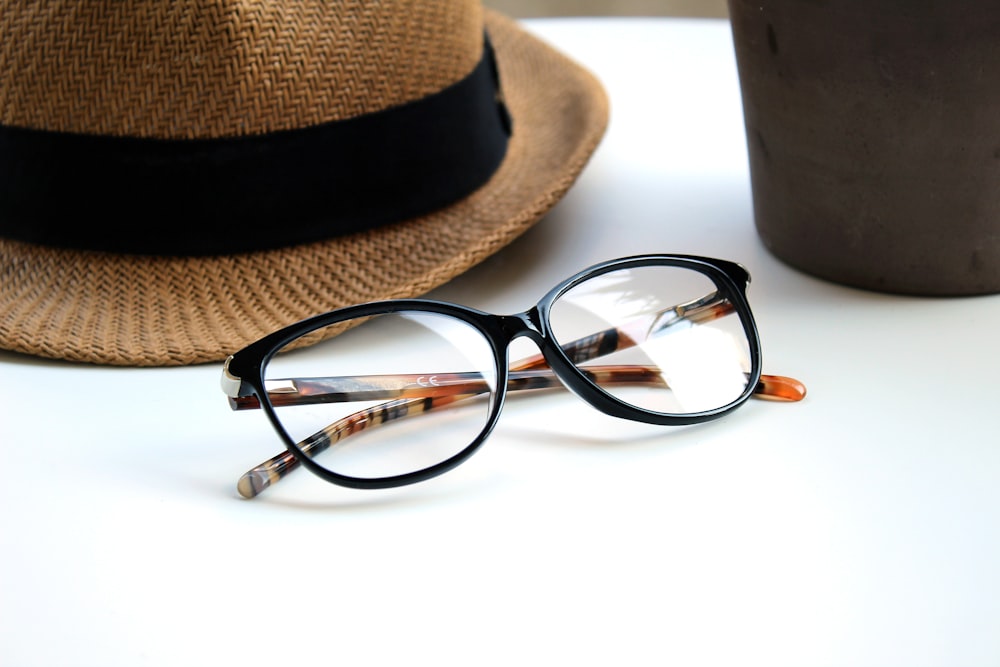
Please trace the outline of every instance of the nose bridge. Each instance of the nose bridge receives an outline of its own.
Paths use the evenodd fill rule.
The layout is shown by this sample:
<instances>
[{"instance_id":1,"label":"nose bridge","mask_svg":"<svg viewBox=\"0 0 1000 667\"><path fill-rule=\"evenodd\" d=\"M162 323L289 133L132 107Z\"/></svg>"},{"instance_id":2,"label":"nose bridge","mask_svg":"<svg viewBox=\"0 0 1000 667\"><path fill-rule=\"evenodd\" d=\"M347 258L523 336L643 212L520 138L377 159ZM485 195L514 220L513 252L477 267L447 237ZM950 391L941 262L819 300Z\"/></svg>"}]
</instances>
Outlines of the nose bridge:
<instances>
[{"instance_id":1,"label":"nose bridge","mask_svg":"<svg viewBox=\"0 0 1000 667\"><path fill-rule=\"evenodd\" d=\"M543 339L539 314L536 307L523 312L501 317L501 327L509 343L519 337L528 337L541 347Z\"/></svg>"}]
</instances>

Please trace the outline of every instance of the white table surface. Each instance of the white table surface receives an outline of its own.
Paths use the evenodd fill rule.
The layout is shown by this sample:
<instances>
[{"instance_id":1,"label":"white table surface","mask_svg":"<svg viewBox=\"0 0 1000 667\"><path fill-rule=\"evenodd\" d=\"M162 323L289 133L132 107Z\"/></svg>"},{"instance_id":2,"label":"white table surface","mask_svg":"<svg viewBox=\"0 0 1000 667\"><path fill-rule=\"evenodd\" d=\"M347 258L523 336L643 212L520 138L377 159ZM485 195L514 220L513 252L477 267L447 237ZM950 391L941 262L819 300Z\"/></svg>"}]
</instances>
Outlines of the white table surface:
<instances>
[{"instance_id":1,"label":"white table surface","mask_svg":"<svg viewBox=\"0 0 1000 667\"><path fill-rule=\"evenodd\" d=\"M556 281L598 260L649 251L708 254L741 261L755 276L750 295L762 335L766 371L801 378L811 391L802 404L752 402L725 420L687 430L641 427L599 415L568 393L512 406L483 450L460 468L430 482L384 493L335 488L302 471L252 502L236 497L237 475L277 450L262 413L231 413L219 388L220 364L178 369L113 369L58 363L0 352L0 453L0 663L6 667L69 665L541 664L580 665L1000 665L1000 400L1000 297L921 299L868 293L818 281L783 266L762 247L753 229L739 91L728 24L718 20L556 19L529 21L528 27L590 67L604 82L612 99L612 121L604 143L570 194L537 228L485 263L433 295L500 312L527 308Z\"/></svg>"}]
</instances>

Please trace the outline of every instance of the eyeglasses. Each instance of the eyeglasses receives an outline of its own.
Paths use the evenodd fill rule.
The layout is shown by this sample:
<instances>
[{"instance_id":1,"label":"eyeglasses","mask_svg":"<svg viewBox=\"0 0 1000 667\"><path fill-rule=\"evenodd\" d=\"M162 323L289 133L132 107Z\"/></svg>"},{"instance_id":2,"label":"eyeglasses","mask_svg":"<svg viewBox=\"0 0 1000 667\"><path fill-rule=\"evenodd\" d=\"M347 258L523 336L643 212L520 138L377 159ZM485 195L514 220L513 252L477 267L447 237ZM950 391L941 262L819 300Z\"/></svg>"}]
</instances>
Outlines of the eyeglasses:
<instances>
[{"instance_id":1,"label":"eyeglasses","mask_svg":"<svg viewBox=\"0 0 1000 667\"><path fill-rule=\"evenodd\" d=\"M761 375L761 353L757 329L745 295L750 276L739 264L710 258L681 255L646 255L600 263L557 285L531 310L501 317L458 305L419 299L385 301L347 307L300 322L266 336L226 360L221 384L234 410L263 408L287 450L242 475L237 487L243 497L253 497L301 465L328 481L353 488L385 488L423 481L454 468L474 453L494 428L507 393L565 387L602 412L620 418L661 425L692 425L722 417L755 396L787 401L802 400L806 388L794 378ZM533 340L541 352L510 364L509 347L519 336Z\"/></svg>"}]
</instances>

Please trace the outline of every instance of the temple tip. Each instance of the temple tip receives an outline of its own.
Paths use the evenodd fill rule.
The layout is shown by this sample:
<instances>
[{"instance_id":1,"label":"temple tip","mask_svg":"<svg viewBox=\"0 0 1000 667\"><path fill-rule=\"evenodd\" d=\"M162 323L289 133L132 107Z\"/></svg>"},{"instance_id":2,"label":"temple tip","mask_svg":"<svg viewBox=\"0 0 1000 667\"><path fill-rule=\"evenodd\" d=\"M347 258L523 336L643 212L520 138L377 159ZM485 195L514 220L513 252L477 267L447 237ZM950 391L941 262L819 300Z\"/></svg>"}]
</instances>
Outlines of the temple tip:
<instances>
[{"instance_id":1,"label":"temple tip","mask_svg":"<svg viewBox=\"0 0 1000 667\"><path fill-rule=\"evenodd\" d=\"M268 475L257 470L253 470L244 474L239 480L237 484L237 489L242 498L251 499L255 497L270 485L271 481Z\"/></svg>"},{"instance_id":2,"label":"temple tip","mask_svg":"<svg viewBox=\"0 0 1000 667\"><path fill-rule=\"evenodd\" d=\"M800 381L790 377L771 375L762 375L755 391L756 397L765 399L786 402L797 402L803 400L807 393L805 385Z\"/></svg>"}]
</instances>

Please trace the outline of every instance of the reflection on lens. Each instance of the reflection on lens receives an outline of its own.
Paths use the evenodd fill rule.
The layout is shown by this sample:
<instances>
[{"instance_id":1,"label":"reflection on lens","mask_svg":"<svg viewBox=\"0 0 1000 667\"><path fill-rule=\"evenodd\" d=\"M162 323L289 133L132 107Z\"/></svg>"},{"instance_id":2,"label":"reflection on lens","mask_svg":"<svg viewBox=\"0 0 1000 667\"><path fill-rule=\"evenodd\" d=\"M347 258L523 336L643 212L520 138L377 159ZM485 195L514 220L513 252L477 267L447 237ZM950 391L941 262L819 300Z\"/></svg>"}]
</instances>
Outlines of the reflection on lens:
<instances>
[{"instance_id":1,"label":"reflection on lens","mask_svg":"<svg viewBox=\"0 0 1000 667\"><path fill-rule=\"evenodd\" d=\"M353 323L348 331L308 349L290 351L276 355L264 371L265 384L271 404L287 434L325 468L342 475L370 479L388 477L420 471L451 458L469 446L485 428L497 382L494 355L488 342L478 330L458 318L422 311L407 311L377 315Z\"/></svg>"},{"instance_id":2,"label":"reflection on lens","mask_svg":"<svg viewBox=\"0 0 1000 667\"><path fill-rule=\"evenodd\" d=\"M751 355L747 332L731 304L719 295L713 280L696 270L668 266L649 266L613 271L590 279L569 290L551 306L550 323L555 339L576 363L607 393L635 407L664 414L684 415L723 408L741 397L747 389Z\"/></svg>"}]
</instances>

